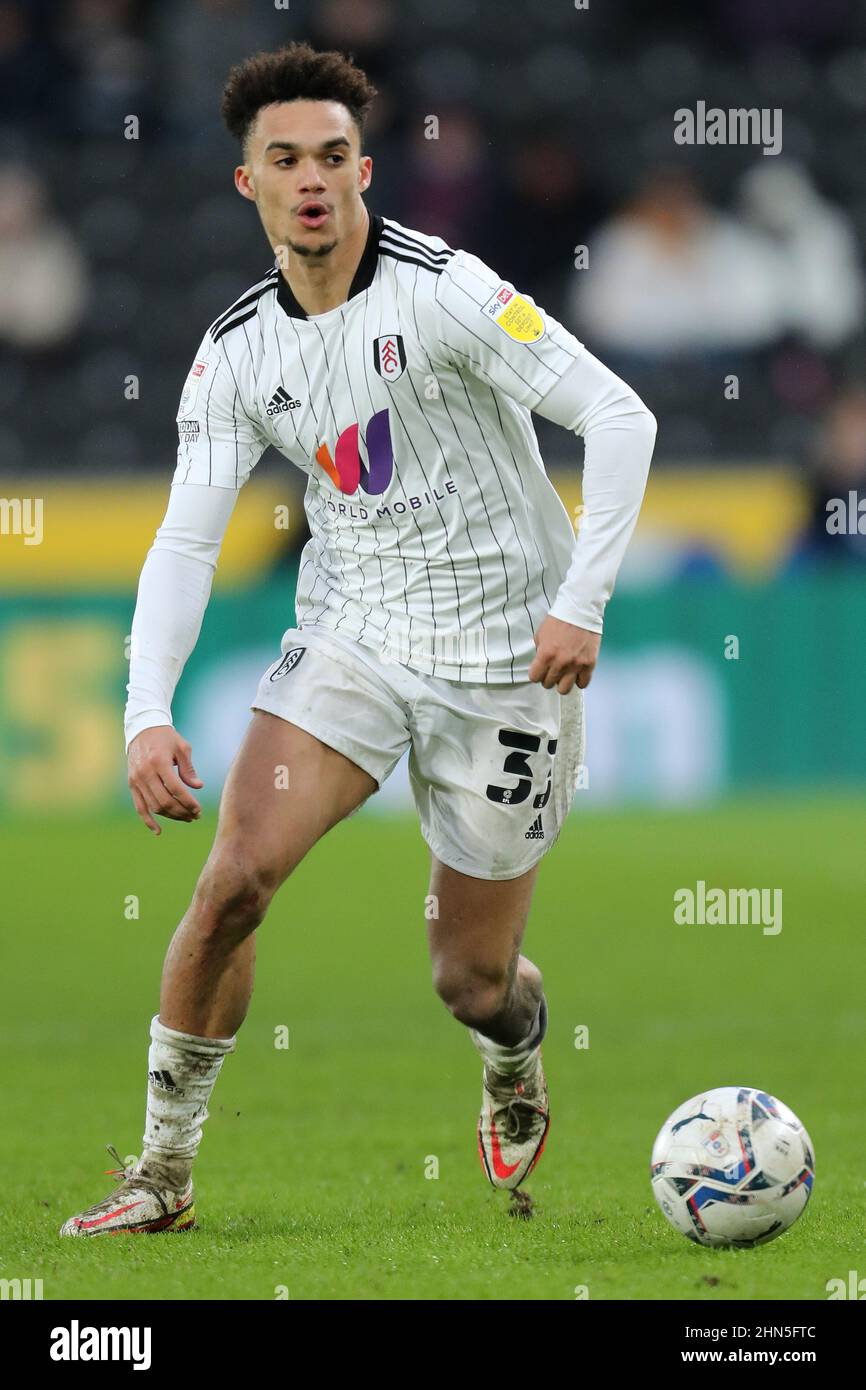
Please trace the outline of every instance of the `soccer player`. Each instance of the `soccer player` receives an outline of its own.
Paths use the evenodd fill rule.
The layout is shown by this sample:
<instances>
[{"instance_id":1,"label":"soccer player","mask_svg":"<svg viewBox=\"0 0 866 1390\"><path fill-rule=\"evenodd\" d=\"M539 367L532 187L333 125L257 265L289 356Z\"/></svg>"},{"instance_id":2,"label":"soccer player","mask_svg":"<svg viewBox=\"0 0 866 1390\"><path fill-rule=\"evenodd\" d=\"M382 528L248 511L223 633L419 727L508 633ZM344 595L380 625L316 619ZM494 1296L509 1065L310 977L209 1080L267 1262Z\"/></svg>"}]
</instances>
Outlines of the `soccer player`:
<instances>
[{"instance_id":1,"label":"soccer player","mask_svg":"<svg viewBox=\"0 0 866 1390\"><path fill-rule=\"evenodd\" d=\"M252 720L224 786L214 844L165 959L158 1014L151 1021L144 1151L111 1195L63 1224L71 1236L185 1229L195 1222L191 1172L214 1084L246 1015L252 990L256 930L278 888L317 841L379 789L407 748L412 789L431 858L430 891L439 907L428 927L434 986L450 1013L468 1028L484 1062L478 1144L483 1171L494 1187L517 1189L541 1156L550 1118L540 1049L548 1021L541 972L520 950L539 861L557 838L570 807L583 758L583 693L597 661L605 607L642 501L656 424L640 399L549 314L473 255L367 208L373 161L363 153L364 119L376 92L347 57L296 44L256 56L232 69L223 97L223 117L243 150L235 188L256 207L276 264L210 325L195 356L178 409L179 451L168 508L142 570L134 619L125 729L132 801L145 826L158 835L157 816L191 822L201 815L190 745L172 723L173 691L199 633L223 536L240 490L269 443L306 475L305 508L310 530L297 578L296 619L254 695ZM578 536L544 469L531 420L532 410L585 438L584 517Z\"/></svg>"}]
</instances>

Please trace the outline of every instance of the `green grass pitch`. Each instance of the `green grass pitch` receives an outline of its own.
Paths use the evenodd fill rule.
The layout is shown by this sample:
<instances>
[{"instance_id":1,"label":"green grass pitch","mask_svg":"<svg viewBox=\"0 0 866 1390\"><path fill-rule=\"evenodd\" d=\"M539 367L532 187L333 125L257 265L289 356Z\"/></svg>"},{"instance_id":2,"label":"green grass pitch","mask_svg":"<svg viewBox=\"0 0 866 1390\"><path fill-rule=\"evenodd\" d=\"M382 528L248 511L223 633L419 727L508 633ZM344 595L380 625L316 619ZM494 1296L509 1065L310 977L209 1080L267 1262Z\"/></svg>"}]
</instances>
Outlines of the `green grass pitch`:
<instances>
[{"instance_id":1,"label":"green grass pitch","mask_svg":"<svg viewBox=\"0 0 866 1390\"><path fill-rule=\"evenodd\" d=\"M194 826L168 825L157 842L130 816L97 822L5 823L2 1044L5 1077L0 1277L42 1278L45 1299L275 1299L284 1288L291 1299L573 1299L582 1287L591 1299L826 1299L826 1283L864 1265L863 1061L866 1038L862 960L866 811L853 797L742 800L706 811L575 814L542 867L523 950L543 969L551 1019L543 1054L551 1091L552 1121L545 1154L528 1183L537 1210L528 1222L508 1215L508 1198L484 1182L475 1145L482 1065L464 1028L451 1018L431 988L423 917L429 857L414 820L355 817L330 832L284 886L260 932L253 1006L214 1093L195 1173L199 1228L183 1235L60 1242L60 1221L109 1191L107 1141L123 1155L140 1151L149 1020L156 1010L162 955L210 845L213 818ZM670 1110L700 1089L738 1083L763 1087L789 1103L812 1132L818 1173L811 1202L795 1228L766 1247L748 1251L704 1251L673 1232L654 1205L647 1173L652 1140ZM783 930L771 937L756 926L675 926L672 893L701 879L710 885L782 887ZM126 919L125 900L139 897L140 918ZM589 1029L589 1048L574 1047L577 1026ZM289 1029L288 1050L273 1046L280 1025Z\"/></svg>"}]
</instances>

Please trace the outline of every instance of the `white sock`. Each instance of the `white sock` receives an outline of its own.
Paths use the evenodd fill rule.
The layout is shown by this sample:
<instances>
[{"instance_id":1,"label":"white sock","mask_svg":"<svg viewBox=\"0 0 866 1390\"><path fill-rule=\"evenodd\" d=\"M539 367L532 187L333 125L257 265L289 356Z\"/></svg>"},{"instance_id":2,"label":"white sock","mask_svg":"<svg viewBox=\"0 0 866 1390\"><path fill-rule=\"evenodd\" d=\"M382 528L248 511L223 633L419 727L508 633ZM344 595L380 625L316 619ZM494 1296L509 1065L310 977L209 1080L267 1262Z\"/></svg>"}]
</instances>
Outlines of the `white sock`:
<instances>
[{"instance_id":1,"label":"white sock","mask_svg":"<svg viewBox=\"0 0 866 1390\"><path fill-rule=\"evenodd\" d=\"M202 1125L208 1116L207 1105L226 1054L235 1050L236 1039L213 1039L183 1033L162 1025L158 1015L152 1019L150 1033L152 1040L148 1055L148 1093L143 1152L135 1171L165 1182L174 1190L181 1190L188 1179L202 1137Z\"/></svg>"},{"instance_id":2,"label":"white sock","mask_svg":"<svg viewBox=\"0 0 866 1390\"><path fill-rule=\"evenodd\" d=\"M527 1075L534 1067L538 1049L546 1034L547 1024L547 1005L543 994L527 1038L510 1048L496 1043L474 1030L470 1030L474 1043L487 1064L496 1072L502 1075L519 1077Z\"/></svg>"}]
</instances>

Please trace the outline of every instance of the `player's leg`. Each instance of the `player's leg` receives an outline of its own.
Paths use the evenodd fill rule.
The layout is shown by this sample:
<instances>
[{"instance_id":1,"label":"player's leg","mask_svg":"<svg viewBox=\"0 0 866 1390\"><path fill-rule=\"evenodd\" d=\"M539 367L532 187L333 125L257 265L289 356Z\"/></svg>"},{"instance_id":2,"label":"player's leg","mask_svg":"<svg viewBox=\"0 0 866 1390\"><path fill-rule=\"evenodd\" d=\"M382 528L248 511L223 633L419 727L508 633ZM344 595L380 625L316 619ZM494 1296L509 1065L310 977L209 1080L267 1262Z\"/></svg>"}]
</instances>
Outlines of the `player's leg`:
<instances>
[{"instance_id":1,"label":"player's leg","mask_svg":"<svg viewBox=\"0 0 866 1390\"><path fill-rule=\"evenodd\" d=\"M64 1235L106 1234L125 1229L149 1231L186 1228L194 1221L190 1175L212 1091L226 1054L235 1048L234 1034L246 1014L253 982L254 934L276 890L310 848L329 828L354 811L389 775L409 740L405 703L351 644L336 647L325 637L291 629L284 636L282 656L263 675L254 703L256 713L224 787L216 838L190 906L169 948L163 979L160 1015L152 1019L144 1152L115 1193L63 1227Z\"/></svg>"},{"instance_id":2,"label":"player's leg","mask_svg":"<svg viewBox=\"0 0 866 1390\"><path fill-rule=\"evenodd\" d=\"M438 916L428 921L428 939L435 989L455 1018L507 1048L524 1039L538 1011L543 992L541 971L520 951L539 865L514 879L490 880L471 877L446 865L432 853L430 885Z\"/></svg>"},{"instance_id":3,"label":"player's leg","mask_svg":"<svg viewBox=\"0 0 866 1390\"><path fill-rule=\"evenodd\" d=\"M571 804L583 755L582 691L576 687L566 697L531 682L487 687L423 677L424 689L413 705L410 777L424 835L434 855L430 893L438 898L438 915L429 924L435 986L452 1013L466 1025L485 1061L478 1143L483 1170L494 1186L516 1189L540 1158L549 1125L549 1106L540 1048L548 1023L540 971L520 950L539 861L557 839Z\"/></svg>"},{"instance_id":4,"label":"player's leg","mask_svg":"<svg viewBox=\"0 0 866 1390\"><path fill-rule=\"evenodd\" d=\"M257 709L224 788L215 840L186 915L172 938L164 968L159 1015L152 1020L147 1058L147 1107L143 1153L132 1168L116 1170L122 1181L112 1194L65 1222L60 1234L76 1236L185 1230L196 1223L191 1173L210 1099L226 1054L232 1051L253 990L254 935L277 888L321 836L374 792L378 782L344 755L280 717Z\"/></svg>"},{"instance_id":5,"label":"player's leg","mask_svg":"<svg viewBox=\"0 0 866 1390\"><path fill-rule=\"evenodd\" d=\"M222 796L216 837L189 907L170 944L163 973L159 1017L163 1025L179 1031L214 1038L233 1037L244 1020L252 993L255 951L255 928L260 924L277 889L323 834L353 811L378 788L376 780L342 753L295 725L271 713L257 710L227 779Z\"/></svg>"},{"instance_id":6,"label":"player's leg","mask_svg":"<svg viewBox=\"0 0 866 1390\"><path fill-rule=\"evenodd\" d=\"M252 990L256 931L276 890L317 840L378 788L377 780L340 752L277 715L257 710L224 786L215 841L187 911L170 944L163 973L160 1014L152 1020L148 1067L148 1094L143 1153L133 1167L116 1170L122 1181L112 1194L66 1222L60 1234L76 1236L189 1229L196 1222L191 1173L212 1092L226 1054L235 1048L235 1033L245 1017Z\"/></svg>"},{"instance_id":7,"label":"player's leg","mask_svg":"<svg viewBox=\"0 0 866 1390\"><path fill-rule=\"evenodd\" d=\"M467 1026L484 1061L482 1105L478 1131L479 1156L486 1176L495 1186L516 1189L540 1159L549 1126L549 1106L540 1048L546 1031L547 1011L540 969L520 951L539 865L510 880L488 880L472 877L447 866L433 854L429 892L436 906L436 915L428 921L428 938L435 989L454 1017Z\"/></svg>"},{"instance_id":8,"label":"player's leg","mask_svg":"<svg viewBox=\"0 0 866 1390\"><path fill-rule=\"evenodd\" d=\"M296 725L272 713L256 710L224 787L214 845L199 878L192 901L169 946L163 972L159 1017L153 1021L149 1066L150 1082L143 1163L150 1170L186 1179L199 1143L208 1100L225 1055L246 1015L253 989L256 928L261 924L276 891L321 836L358 807L378 786L376 779L342 753ZM179 1097L158 1083L167 1073L184 1095Z\"/></svg>"}]
</instances>

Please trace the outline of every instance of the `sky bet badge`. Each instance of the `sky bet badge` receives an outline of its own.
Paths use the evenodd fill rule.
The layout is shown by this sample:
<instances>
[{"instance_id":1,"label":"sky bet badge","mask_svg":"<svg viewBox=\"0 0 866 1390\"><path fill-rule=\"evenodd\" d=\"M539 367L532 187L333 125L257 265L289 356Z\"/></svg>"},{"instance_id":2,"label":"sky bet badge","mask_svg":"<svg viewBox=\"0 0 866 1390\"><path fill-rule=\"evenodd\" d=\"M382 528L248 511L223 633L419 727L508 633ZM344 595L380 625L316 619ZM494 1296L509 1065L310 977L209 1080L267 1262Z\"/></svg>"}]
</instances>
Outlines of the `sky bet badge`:
<instances>
[{"instance_id":1,"label":"sky bet badge","mask_svg":"<svg viewBox=\"0 0 866 1390\"><path fill-rule=\"evenodd\" d=\"M525 343L534 343L543 337L545 330L544 321L536 308L507 285L503 284L483 307L483 312L493 320L501 330L516 342Z\"/></svg>"}]
</instances>

